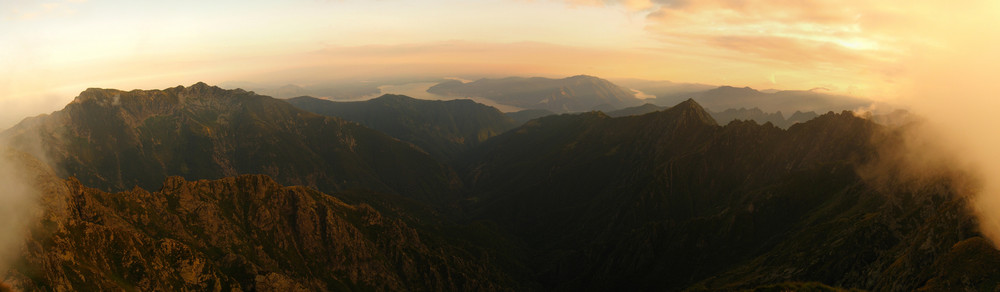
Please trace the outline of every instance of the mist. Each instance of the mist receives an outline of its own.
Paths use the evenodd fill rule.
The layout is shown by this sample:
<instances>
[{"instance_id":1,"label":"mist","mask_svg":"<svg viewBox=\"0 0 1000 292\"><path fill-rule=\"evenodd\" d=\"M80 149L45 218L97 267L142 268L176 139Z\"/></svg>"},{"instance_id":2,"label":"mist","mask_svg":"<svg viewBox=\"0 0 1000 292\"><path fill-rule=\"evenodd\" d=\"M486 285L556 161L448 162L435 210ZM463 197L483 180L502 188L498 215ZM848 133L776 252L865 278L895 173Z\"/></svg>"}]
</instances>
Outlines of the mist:
<instances>
[{"instance_id":1,"label":"mist","mask_svg":"<svg viewBox=\"0 0 1000 292\"><path fill-rule=\"evenodd\" d=\"M37 172L26 168L28 167L22 160L27 154L13 151L0 144L0 274L4 274L19 255L29 231L29 227L40 217L41 211L39 202L41 194L35 183L35 178L30 176Z\"/></svg>"},{"instance_id":2,"label":"mist","mask_svg":"<svg viewBox=\"0 0 1000 292\"><path fill-rule=\"evenodd\" d=\"M941 7L948 14L957 16L944 21L928 18L927 22L935 22L921 29L921 33L926 33L925 44L914 51L910 71L912 83L902 100L914 113L927 120L909 132L905 149L912 172L929 173L941 173L953 168L968 176L974 184L959 189L963 196L968 196L979 221L981 232L993 242L995 247L1000 247L1000 79L1000 29L995 25L996 13L1000 5L990 2L979 1L970 3L962 3L961 8Z\"/></svg>"}]
</instances>

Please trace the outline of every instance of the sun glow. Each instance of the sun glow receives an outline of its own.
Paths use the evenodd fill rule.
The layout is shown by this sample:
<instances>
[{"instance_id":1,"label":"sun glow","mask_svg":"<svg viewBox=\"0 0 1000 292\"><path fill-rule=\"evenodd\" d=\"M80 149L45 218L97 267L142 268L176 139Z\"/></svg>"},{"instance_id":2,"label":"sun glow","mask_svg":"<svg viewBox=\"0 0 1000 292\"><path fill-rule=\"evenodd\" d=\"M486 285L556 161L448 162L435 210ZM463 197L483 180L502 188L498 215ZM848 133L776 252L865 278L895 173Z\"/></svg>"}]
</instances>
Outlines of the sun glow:
<instances>
[{"instance_id":1,"label":"sun glow","mask_svg":"<svg viewBox=\"0 0 1000 292\"><path fill-rule=\"evenodd\" d=\"M0 116L0 127L8 127L22 117L55 110L60 102L37 102L56 95L66 102L85 87L160 88L203 81L217 85L228 81L303 83L348 78L369 80L382 76L459 76L465 78L513 75L559 77L586 74L609 78L634 78L782 89L830 88L832 92L881 99L895 99L908 78L906 64L916 47L939 43L931 32L942 29L929 24L962 21L961 13L942 13L950 8L924 1L903 6L865 1L790 2L775 0L755 0L742 4L718 0L669 3L645 0L487 1L210 1L143 2L107 0L70 0L62 1L13 1L0 3L0 39L0 53L0 103L19 110Z\"/></svg>"}]
</instances>

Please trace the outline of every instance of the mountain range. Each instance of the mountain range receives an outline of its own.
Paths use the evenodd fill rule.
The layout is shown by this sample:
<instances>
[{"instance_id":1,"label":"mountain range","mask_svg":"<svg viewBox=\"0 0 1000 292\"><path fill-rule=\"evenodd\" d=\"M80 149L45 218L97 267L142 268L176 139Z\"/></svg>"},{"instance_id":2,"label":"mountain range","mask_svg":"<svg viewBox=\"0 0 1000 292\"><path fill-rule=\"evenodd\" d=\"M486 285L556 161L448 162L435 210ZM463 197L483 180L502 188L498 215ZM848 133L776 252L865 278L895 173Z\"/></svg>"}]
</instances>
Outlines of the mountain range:
<instances>
[{"instance_id":1,"label":"mountain range","mask_svg":"<svg viewBox=\"0 0 1000 292\"><path fill-rule=\"evenodd\" d=\"M597 110L608 113L629 108L636 113L642 113L633 108L650 104L661 107L668 107L689 99L693 99L713 112L756 108L766 113L823 112L861 109L871 107L873 100L829 93L822 88L807 90L769 90L761 91L747 87L717 86L631 79L615 79L623 87L604 79L592 76L580 75L561 79L512 77L499 79L482 79L471 82L452 80L445 81L431 87L426 91L438 95L456 97L476 97L489 99L502 104L527 109L547 110L556 113L584 112ZM744 111L727 115L719 121L731 118L751 118L761 123L770 121L776 124L785 118L765 117ZM790 118L781 124L786 126L812 118L808 115ZM647 99L637 99L637 93L643 93Z\"/></svg>"},{"instance_id":2,"label":"mountain range","mask_svg":"<svg viewBox=\"0 0 1000 292\"><path fill-rule=\"evenodd\" d=\"M713 89L719 87L711 85L694 83L684 83L661 80L646 80L630 78L620 78L616 79L609 79L614 83L624 87L639 91L645 94L655 97L681 97L685 95L701 92ZM676 104L676 102L669 104L671 105Z\"/></svg>"},{"instance_id":3,"label":"mountain range","mask_svg":"<svg viewBox=\"0 0 1000 292\"><path fill-rule=\"evenodd\" d=\"M430 87L427 91L437 95L456 97L468 97L472 96L486 98L502 104L528 109L543 109L558 113L577 112L605 109L616 109L642 104L632 91L600 78L584 75L579 75L561 79L554 79L538 77L529 78L511 77L499 79L481 79L466 83L456 80L449 80Z\"/></svg>"},{"instance_id":4,"label":"mountain range","mask_svg":"<svg viewBox=\"0 0 1000 292\"><path fill-rule=\"evenodd\" d=\"M200 83L159 90L87 89L61 111L29 119L0 134L16 163L39 192L42 212L2 280L17 289L66 290L481 290L485 291L622 290L762 291L860 289L885 291L993 289L1000 286L1000 253L979 231L967 198L958 193L967 184L960 174L946 173L915 184L900 177L905 167L894 159L906 139L901 128L883 126L848 111L827 113L782 129L773 124L742 121L720 123L693 98L663 109L614 117L599 111L536 117L518 126L514 118L467 101L429 102L389 95L364 103L334 103L305 97L288 102L240 90L226 90Z\"/></svg>"}]
</instances>

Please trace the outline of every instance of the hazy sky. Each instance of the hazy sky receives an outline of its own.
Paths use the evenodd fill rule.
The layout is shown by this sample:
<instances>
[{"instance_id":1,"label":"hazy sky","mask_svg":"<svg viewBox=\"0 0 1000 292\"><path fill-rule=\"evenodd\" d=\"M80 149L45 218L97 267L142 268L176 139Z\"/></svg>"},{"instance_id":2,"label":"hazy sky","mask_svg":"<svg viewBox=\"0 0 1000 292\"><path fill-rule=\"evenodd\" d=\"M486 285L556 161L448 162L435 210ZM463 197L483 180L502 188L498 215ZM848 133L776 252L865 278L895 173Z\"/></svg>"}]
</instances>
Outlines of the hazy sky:
<instances>
[{"instance_id":1,"label":"hazy sky","mask_svg":"<svg viewBox=\"0 0 1000 292\"><path fill-rule=\"evenodd\" d=\"M423 0L328 0L239 1L3 0L0 4L0 94L0 128L5 128L25 116L59 109L86 87L132 88L162 88L204 81L211 84L239 81L308 85L330 79L360 79L384 76L495 76L508 75L561 77L586 73L607 78L623 77L783 89L827 88L836 92L876 98L890 98L898 95L910 62L923 49L947 46L934 36L948 34L947 23L964 20L963 13L997 8L988 1L936 4L930 1L794 0L496 0L475 1Z\"/></svg>"}]
</instances>

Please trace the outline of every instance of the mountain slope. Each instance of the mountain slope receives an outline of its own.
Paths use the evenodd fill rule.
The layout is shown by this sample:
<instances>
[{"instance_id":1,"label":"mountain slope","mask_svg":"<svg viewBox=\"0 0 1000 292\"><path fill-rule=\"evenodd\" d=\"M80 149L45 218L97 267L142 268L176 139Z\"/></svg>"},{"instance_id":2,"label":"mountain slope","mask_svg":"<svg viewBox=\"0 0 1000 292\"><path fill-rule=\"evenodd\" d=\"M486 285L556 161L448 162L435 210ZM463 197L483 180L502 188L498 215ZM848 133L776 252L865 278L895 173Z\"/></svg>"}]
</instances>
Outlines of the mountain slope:
<instances>
[{"instance_id":1,"label":"mountain slope","mask_svg":"<svg viewBox=\"0 0 1000 292\"><path fill-rule=\"evenodd\" d=\"M450 160L472 147L515 126L515 122L494 108L467 100L435 101L421 100L399 95L385 95L371 100L356 102L337 102L307 97L297 97L286 101L301 109L318 114L337 117L356 122L404 141L411 142L436 157L446 160Z\"/></svg>"},{"instance_id":2,"label":"mountain slope","mask_svg":"<svg viewBox=\"0 0 1000 292\"><path fill-rule=\"evenodd\" d=\"M189 87L180 86L163 90L136 90L128 92L110 89L88 89L62 110L46 116L29 119L0 135L18 149L39 154L63 177L74 176L86 185L105 190L119 191L138 186L148 190L158 189L165 177L175 175L190 179L213 179L242 174L267 174L283 184L312 186L324 191L363 189L397 193L430 201L442 201L454 195L459 183L451 169L413 147L373 130L340 119L320 116L297 109L282 101L240 90L225 90L199 83Z\"/></svg>"},{"instance_id":3,"label":"mountain slope","mask_svg":"<svg viewBox=\"0 0 1000 292\"><path fill-rule=\"evenodd\" d=\"M371 194L325 194L302 187L283 187L264 175L245 175L217 180L186 181L178 177L167 178L161 191L151 193L138 188L120 193L108 193L83 186L75 179L62 181L36 164L35 184L41 188L44 216L35 225L18 260L3 278L20 289L109 291L114 290L314 291L365 290L491 290L519 288L519 284L501 270L503 264L492 259L489 252L459 239L460 230L432 215L423 214L398 203L345 203L344 198L356 197L371 198Z\"/></svg>"},{"instance_id":4,"label":"mountain slope","mask_svg":"<svg viewBox=\"0 0 1000 292\"><path fill-rule=\"evenodd\" d=\"M943 277L940 283L962 283L955 275L922 273L920 266L935 266L948 271L946 263L958 253L989 253L983 247L964 198L956 196L948 179L917 190L903 185L882 185L861 169L880 157L870 137L886 134L884 129L849 112L830 113L785 130L751 122L734 122L720 128L696 102L689 100L664 111L615 119L599 113L555 116L538 119L488 141L469 156L466 181L476 194L466 204L477 218L491 220L521 240L532 250L524 259L546 289L568 290L585 289L667 290L692 289L721 290L746 289L782 282L817 282L849 288L900 290L921 289L932 278ZM991 278L981 278L961 285L997 285ZM951 245L966 241L972 242L969 249L956 251Z\"/></svg>"},{"instance_id":5,"label":"mountain slope","mask_svg":"<svg viewBox=\"0 0 1000 292\"><path fill-rule=\"evenodd\" d=\"M590 111L602 107L622 108L642 104L641 100L637 99L634 93L627 89L616 85L606 80L591 76L580 75L561 79L553 79L537 77L531 78L512 77L500 79L481 79L473 82L465 83L454 80L443 82L428 89L428 92L440 95L466 97L472 96L490 99L502 104L528 109L544 109L559 113Z\"/></svg>"}]
</instances>

